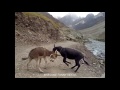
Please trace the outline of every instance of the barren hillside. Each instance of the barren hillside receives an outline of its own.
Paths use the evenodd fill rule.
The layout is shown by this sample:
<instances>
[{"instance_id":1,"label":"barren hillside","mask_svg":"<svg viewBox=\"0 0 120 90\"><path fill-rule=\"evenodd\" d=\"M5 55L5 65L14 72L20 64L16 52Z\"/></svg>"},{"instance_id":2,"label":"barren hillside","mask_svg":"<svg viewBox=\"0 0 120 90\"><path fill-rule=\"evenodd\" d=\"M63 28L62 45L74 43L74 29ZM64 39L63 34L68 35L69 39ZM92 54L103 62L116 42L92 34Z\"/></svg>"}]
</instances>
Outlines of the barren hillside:
<instances>
[{"instance_id":1,"label":"barren hillside","mask_svg":"<svg viewBox=\"0 0 120 90\"><path fill-rule=\"evenodd\" d=\"M85 36L83 37L96 39L100 40L105 41L105 21L102 22L91 27L86 29L84 29L78 32L82 32L81 33Z\"/></svg>"},{"instance_id":2,"label":"barren hillside","mask_svg":"<svg viewBox=\"0 0 120 90\"><path fill-rule=\"evenodd\" d=\"M45 16L44 15L33 12L16 12L15 15L15 38L16 42L27 43L25 44L30 43L36 44L36 42L39 43L37 42L43 43L47 43L59 40L61 40L60 38L61 34L60 36L60 31L59 31L61 27L60 24L61 23L56 23L52 20L49 18L48 18Z\"/></svg>"},{"instance_id":3,"label":"barren hillside","mask_svg":"<svg viewBox=\"0 0 120 90\"><path fill-rule=\"evenodd\" d=\"M82 37L80 36L82 35L78 35L77 38L74 34L73 36L74 32L76 33L77 32L72 30L73 33L70 32L72 31L57 20L47 13L48 14L41 12L43 13L39 12L40 13L36 12L16 12L15 15L15 39L16 45L18 41L19 42L26 44L24 43L29 44L35 44L50 43L59 41L70 40L74 40L72 39L76 40L74 39ZM67 31L67 35L66 33Z\"/></svg>"}]
</instances>

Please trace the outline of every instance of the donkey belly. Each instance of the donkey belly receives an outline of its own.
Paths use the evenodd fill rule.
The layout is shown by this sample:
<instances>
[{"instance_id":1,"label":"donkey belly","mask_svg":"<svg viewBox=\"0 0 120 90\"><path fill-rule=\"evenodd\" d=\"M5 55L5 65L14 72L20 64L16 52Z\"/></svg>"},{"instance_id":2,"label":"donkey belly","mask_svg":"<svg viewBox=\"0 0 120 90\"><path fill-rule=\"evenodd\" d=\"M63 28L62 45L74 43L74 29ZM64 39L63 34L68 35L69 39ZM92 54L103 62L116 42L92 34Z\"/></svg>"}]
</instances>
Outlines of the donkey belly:
<instances>
[{"instance_id":1,"label":"donkey belly","mask_svg":"<svg viewBox=\"0 0 120 90\"><path fill-rule=\"evenodd\" d=\"M71 56L67 56L68 59L75 59L75 57Z\"/></svg>"},{"instance_id":2,"label":"donkey belly","mask_svg":"<svg viewBox=\"0 0 120 90\"><path fill-rule=\"evenodd\" d=\"M70 56L66 58L74 60L76 59L78 60L82 59L82 57L76 56Z\"/></svg>"}]
</instances>

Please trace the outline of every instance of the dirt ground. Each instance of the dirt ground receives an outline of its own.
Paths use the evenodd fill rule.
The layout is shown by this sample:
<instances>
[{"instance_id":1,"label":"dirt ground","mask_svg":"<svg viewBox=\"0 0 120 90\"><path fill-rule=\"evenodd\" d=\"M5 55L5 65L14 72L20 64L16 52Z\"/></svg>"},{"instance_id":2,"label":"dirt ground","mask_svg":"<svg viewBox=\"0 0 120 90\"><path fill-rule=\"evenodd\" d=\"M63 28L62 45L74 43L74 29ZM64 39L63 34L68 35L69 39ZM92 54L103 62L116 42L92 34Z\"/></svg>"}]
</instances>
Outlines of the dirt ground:
<instances>
[{"instance_id":1,"label":"dirt ground","mask_svg":"<svg viewBox=\"0 0 120 90\"><path fill-rule=\"evenodd\" d=\"M85 64L81 64L81 66L76 73L74 72L76 68L72 69L70 68L75 65L75 64L74 60L71 60L67 59L67 61L71 62L71 65L67 66L63 63L63 58L62 56L58 56L56 60L54 62L50 62L49 60L49 56L47 59L48 62L46 70L44 67L45 66L45 62L43 58L40 65L41 69L45 72L44 73L40 73L38 69L36 69L36 62L35 60L31 61L31 63L29 65L29 71L27 71L27 67L28 59L24 61L23 62L22 58L27 57L29 52L30 52L30 50L36 47L39 47L36 45L24 45L16 44L15 47L15 78L105 78L105 69L104 65L102 68L99 63L98 65L97 62L96 64L97 60L94 64L92 61L88 61L90 64L90 66L88 66ZM81 46L76 42L68 41L63 41L65 42L60 42L55 44L57 46L68 47L75 48L76 46L81 48L87 52L83 47L79 47ZM44 45L40 45L43 46L45 48L49 49L47 50L52 50L54 44L46 44ZM84 54L89 56L86 57L93 59L94 56L89 52L88 54L86 53Z\"/></svg>"}]
</instances>

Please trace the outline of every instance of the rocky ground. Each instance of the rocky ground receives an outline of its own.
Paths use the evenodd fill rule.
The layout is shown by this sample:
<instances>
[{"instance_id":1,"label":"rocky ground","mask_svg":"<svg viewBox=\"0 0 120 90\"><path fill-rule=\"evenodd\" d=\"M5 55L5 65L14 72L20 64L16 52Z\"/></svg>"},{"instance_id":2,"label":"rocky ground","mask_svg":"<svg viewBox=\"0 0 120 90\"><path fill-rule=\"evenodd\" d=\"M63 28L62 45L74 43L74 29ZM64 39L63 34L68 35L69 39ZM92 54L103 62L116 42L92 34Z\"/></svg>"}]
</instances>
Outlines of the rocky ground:
<instances>
[{"instance_id":1,"label":"rocky ground","mask_svg":"<svg viewBox=\"0 0 120 90\"><path fill-rule=\"evenodd\" d=\"M54 63L49 61L49 57L47 58L48 60L47 68L46 69L44 68L45 64L45 62L43 58L40 65L40 66L44 73L40 73L36 68L36 63L34 59L30 64L29 69L29 71L27 71L27 66L28 60L24 61L22 59L23 57L27 57L30 50L34 48L39 46L39 45L23 44L16 42L15 47L15 78L105 78L105 65L101 64L100 63L97 59L90 51L86 49L86 47L81 44L77 43L78 42L69 41L65 41L63 42L59 42L55 44L57 46L68 47L81 51L85 56L86 58L84 59L90 63L90 66L88 66L85 64L81 64L81 66L77 73L76 73L73 71L77 68L71 69L70 68L75 64L74 60L71 60L67 59L68 62L69 60L72 64L69 67L64 64L63 62L63 58L60 56L58 56ZM50 43L52 44L41 44L41 46L42 46L50 50L52 50L54 43Z\"/></svg>"}]
</instances>

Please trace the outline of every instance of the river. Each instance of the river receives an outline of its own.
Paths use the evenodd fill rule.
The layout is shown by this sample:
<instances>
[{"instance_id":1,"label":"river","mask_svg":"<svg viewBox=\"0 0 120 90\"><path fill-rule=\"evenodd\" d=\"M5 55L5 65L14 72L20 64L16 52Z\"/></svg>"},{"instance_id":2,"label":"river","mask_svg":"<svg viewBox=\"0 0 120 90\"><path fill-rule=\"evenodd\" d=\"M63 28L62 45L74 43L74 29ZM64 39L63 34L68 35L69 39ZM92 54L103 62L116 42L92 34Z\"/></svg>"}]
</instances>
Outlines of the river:
<instances>
[{"instance_id":1,"label":"river","mask_svg":"<svg viewBox=\"0 0 120 90\"><path fill-rule=\"evenodd\" d=\"M99 59L105 60L105 42L97 41L98 40L89 39L90 42L86 42L85 45L87 48L89 50Z\"/></svg>"}]
</instances>

